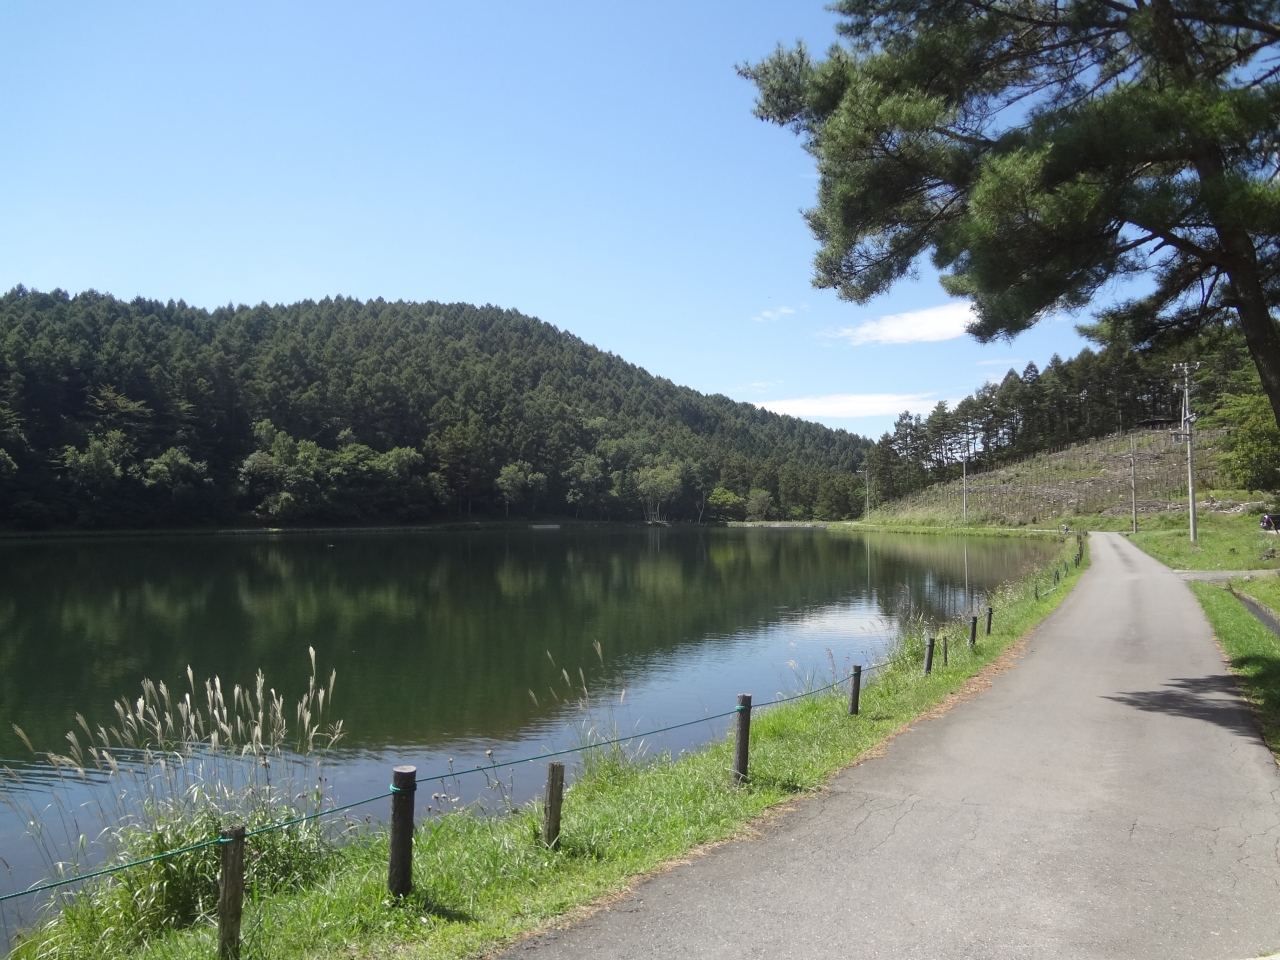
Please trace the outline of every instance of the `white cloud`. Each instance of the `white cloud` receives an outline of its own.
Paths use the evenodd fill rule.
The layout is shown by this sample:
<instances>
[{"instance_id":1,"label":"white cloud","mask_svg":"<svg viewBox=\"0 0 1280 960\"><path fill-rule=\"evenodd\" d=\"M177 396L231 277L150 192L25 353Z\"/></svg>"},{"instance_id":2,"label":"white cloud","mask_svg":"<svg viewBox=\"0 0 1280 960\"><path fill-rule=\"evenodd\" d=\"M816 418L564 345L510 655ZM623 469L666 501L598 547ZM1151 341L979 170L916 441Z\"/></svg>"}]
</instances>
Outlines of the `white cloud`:
<instances>
[{"instance_id":1,"label":"white cloud","mask_svg":"<svg viewBox=\"0 0 1280 960\"><path fill-rule=\"evenodd\" d=\"M756 391L764 391L783 384L783 380L779 380L775 381L759 381L753 382L749 385Z\"/></svg>"},{"instance_id":2,"label":"white cloud","mask_svg":"<svg viewBox=\"0 0 1280 960\"><path fill-rule=\"evenodd\" d=\"M899 344L942 341L962 337L974 317L972 306L966 302L952 302L941 306L885 316L853 327L846 327L824 334L830 337L848 340L854 346L870 343Z\"/></svg>"},{"instance_id":3,"label":"white cloud","mask_svg":"<svg viewBox=\"0 0 1280 960\"><path fill-rule=\"evenodd\" d=\"M769 310L763 311L752 319L756 322L764 322L779 319L784 316L796 313L794 308L787 306L783 306L773 310Z\"/></svg>"},{"instance_id":4,"label":"white cloud","mask_svg":"<svg viewBox=\"0 0 1280 960\"><path fill-rule=\"evenodd\" d=\"M850 418L895 415L907 410L916 413L928 412L936 404L935 393L909 394L876 393L872 394L843 394L764 401L756 405L776 413L802 418Z\"/></svg>"}]
</instances>

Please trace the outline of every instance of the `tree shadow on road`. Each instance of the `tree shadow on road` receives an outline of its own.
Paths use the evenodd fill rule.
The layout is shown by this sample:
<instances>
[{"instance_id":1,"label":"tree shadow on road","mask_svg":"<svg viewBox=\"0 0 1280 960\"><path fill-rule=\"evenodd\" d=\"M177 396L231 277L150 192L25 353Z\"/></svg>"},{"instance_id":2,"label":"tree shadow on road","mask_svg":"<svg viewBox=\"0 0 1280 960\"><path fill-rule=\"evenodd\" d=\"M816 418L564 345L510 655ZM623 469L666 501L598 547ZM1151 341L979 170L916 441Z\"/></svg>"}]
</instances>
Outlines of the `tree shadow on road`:
<instances>
[{"instance_id":1,"label":"tree shadow on road","mask_svg":"<svg viewBox=\"0 0 1280 960\"><path fill-rule=\"evenodd\" d=\"M1231 666L1240 676L1246 695L1253 706L1262 729L1263 737L1274 752L1280 751L1280 657L1267 654L1251 654L1231 658Z\"/></svg>"},{"instance_id":2,"label":"tree shadow on road","mask_svg":"<svg viewBox=\"0 0 1280 960\"><path fill-rule=\"evenodd\" d=\"M1240 690L1234 677L1223 675L1190 678L1179 678L1172 680L1159 690L1125 692L1105 698L1144 711L1183 717L1213 723L1242 736L1257 737L1259 732L1257 724L1240 697ZM1273 669L1280 669L1280 664L1274 664Z\"/></svg>"}]
</instances>

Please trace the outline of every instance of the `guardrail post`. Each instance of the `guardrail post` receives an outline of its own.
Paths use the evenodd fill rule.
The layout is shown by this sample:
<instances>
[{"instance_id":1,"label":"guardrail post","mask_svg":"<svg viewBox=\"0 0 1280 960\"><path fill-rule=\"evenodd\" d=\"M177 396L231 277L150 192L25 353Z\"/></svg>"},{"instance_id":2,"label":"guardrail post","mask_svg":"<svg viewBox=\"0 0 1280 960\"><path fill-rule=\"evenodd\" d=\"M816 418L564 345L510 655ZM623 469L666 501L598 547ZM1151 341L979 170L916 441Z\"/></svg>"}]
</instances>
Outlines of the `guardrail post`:
<instances>
[{"instance_id":1,"label":"guardrail post","mask_svg":"<svg viewBox=\"0 0 1280 960\"><path fill-rule=\"evenodd\" d=\"M862 665L854 665L852 669L850 694L849 709L849 715L858 715L860 706L860 693Z\"/></svg>"},{"instance_id":2,"label":"guardrail post","mask_svg":"<svg viewBox=\"0 0 1280 960\"><path fill-rule=\"evenodd\" d=\"M1038 583L1035 584L1034 593L1035 599L1037 602L1040 600L1040 596L1038 587Z\"/></svg>"},{"instance_id":3,"label":"guardrail post","mask_svg":"<svg viewBox=\"0 0 1280 960\"><path fill-rule=\"evenodd\" d=\"M1059 572L1055 565L1054 574L1054 581L1055 587L1059 582Z\"/></svg>"},{"instance_id":4,"label":"guardrail post","mask_svg":"<svg viewBox=\"0 0 1280 960\"><path fill-rule=\"evenodd\" d=\"M244 857L246 828L241 824L220 831L221 847L221 867L219 883L218 930L218 948L220 960L240 960L240 938L244 891Z\"/></svg>"},{"instance_id":5,"label":"guardrail post","mask_svg":"<svg viewBox=\"0 0 1280 960\"><path fill-rule=\"evenodd\" d=\"M986 613L986 635L990 636L992 628L993 608L988 605Z\"/></svg>"},{"instance_id":6,"label":"guardrail post","mask_svg":"<svg viewBox=\"0 0 1280 960\"><path fill-rule=\"evenodd\" d=\"M561 815L563 799L565 766L563 762L552 762L548 763L546 788L544 805L543 843L551 849L559 849L560 842Z\"/></svg>"},{"instance_id":7,"label":"guardrail post","mask_svg":"<svg viewBox=\"0 0 1280 960\"><path fill-rule=\"evenodd\" d=\"M978 618L976 615L971 617L969 636L969 645L971 649L976 646L976 642Z\"/></svg>"},{"instance_id":8,"label":"guardrail post","mask_svg":"<svg viewBox=\"0 0 1280 960\"><path fill-rule=\"evenodd\" d=\"M949 642L948 638L944 636L942 639L943 661L944 668L949 665L949 657L948 653L949 649Z\"/></svg>"},{"instance_id":9,"label":"guardrail post","mask_svg":"<svg viewBox=\"0 0 1280 960\"><path fill-rule=\"evenodd\" d=\"M924 668L924 675L927 676L931 674L935 648L936 638L930 637L927 641L926 646Z\"/></svg>"},{"instance_id":10,"label":"guardrail post","mask_svg":"<svg viewBox=\"0 0 1280 960\"><path fill-rule=\"evenodd\" d=\"M416 791L416 766L397 766L393 768L390 827L388 889L392 896L400 897L408 894L412 889L412 856L414 817L414 795Z\"/></svg>"},{"instance_id":11,"label":"guardrail post","mask_svg":"<svg viewBox=\"0 0 1280 960\"><path fill-rule=\"evenodd\" d=\"M733 778L735 785L740 785L748 781L749 745L749 737L752 696L748 694L739 694L737 700Z\"/></svg>"}]
</instances>

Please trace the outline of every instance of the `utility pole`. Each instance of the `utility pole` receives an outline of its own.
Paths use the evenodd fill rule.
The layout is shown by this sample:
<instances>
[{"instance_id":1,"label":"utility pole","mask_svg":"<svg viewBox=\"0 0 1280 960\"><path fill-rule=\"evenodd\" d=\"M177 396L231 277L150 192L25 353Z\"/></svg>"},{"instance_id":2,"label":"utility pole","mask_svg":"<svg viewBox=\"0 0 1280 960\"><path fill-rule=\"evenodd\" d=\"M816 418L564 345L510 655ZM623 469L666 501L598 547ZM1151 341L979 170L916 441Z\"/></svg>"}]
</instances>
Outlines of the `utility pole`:
<instances>
[{"instance_id":1,"label":"utility pole","mask_svg":"<svg viewBox=\"0 0 1280 960\"><path fill-rule=\"evenodd\" d=\"M962 518L967 524L967 455L962 461ZM967 568L967 546L966 548L966 570Z\"/></svg>"},{"instance_id":2,"label":"utility pole","mask_svg":"<svg viewBox=\"0 0 1280 960\"><path fill-rule=\"evenodd\" d=\"M864 475L865 507L863 520L865 521L869 515L870 507L870 470L869 466L865 466L860 472Z\"/></svg>"},{"instance_id":3,"label":"utility pole","mask_svg":"<svg viewBox=\"0 0 1280 960\"><path fill-rule=\"evenodd\" d=\"M1136 502L1136 451L1134 438L1131 433L1129 439L1131 467L1131 493L1132 515L1132 533L1138 533L1138 518Z\"/></svg>"},{"instance_id":4,"label":"utility pole","mask_svg":"<svg viewBox=\"0 0 1280 960\"><path fill-rule=\"evenodd\" d=\"M1197 416L1190 409L1191 373L1200 367L1199 363L1179 363L1173 365L1174 373L1181 373L1183 381L1182 431L1173 433L1174 440L1185 440L1187 447L1188 488L1189 504L1189 530L1190 542L1195 543L1197 539L1196 499L1193 454L1193 426Z\"/></svg>"}]
</instances>

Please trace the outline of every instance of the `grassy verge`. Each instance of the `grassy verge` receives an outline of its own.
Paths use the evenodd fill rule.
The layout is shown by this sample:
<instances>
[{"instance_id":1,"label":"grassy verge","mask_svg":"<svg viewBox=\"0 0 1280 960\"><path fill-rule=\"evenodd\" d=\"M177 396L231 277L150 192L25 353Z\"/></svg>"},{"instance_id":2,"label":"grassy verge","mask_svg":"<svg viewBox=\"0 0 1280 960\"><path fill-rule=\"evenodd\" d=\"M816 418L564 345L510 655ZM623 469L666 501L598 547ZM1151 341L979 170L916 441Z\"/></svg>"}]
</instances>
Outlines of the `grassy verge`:
<instances>
[{"instance_id":1,"label":"grassy verge","mask_svg":"<svg viewBox=\"0 0 1280 960\"><path fill-rule=\"evenodd\" d=\"M1229 514L1204 512L1198 515L1198 538L1195 544L1190 543L1187 514L1169 514L1140 518L1140 531L1131 537L1132 542L1149 554L1174 569L1199 570L1243 570L1280 568L1280 557L1263 558L1263 554L1271 548L1280 554L1280 537L1262 532L1258 527L1259 516L1247 514Z\"/></svg>"},{"instance_id":2,"label":"grassy verge","mask_svg":"<svg viewBox=\"0 0 1280 960\"><path fill-rule=\"evenodd\" d=\"M828 531L866 531L929 535L1040 538L1050 535L1057 535L1060 526L1039 528L1003 526L994 524L953 524L927 517L919 520L894 520L844 521L829 523Z\"/></svg>"},{"instance_id":3,"label":"grassy verge","mask_svg":"<svg viewBox=\"0 0 1280 960\"><path fill-rule=\"evenodd\" d=\"M1199 600L1227 657L1231 671L1240 678L1241 685L1259 720L1265 742L1280 757L1280 638L1259 622L1226 587L1192 582L1191 588ZM1280 602L1280 578L1273 582L1268 579L1233 583L1275 610Z\"/></svg>"},{"instance_id":4,"label":"grassy verge","mask_svg":"<svg viewBox=\"0 0 1280 960\"><path fill-rule=\"evenodd\" d=\"M1280 577L1273 577L1266 576L1252 579L1243 579L1232 581L1231 588L1238 592L1246 594L1274 612L1280 611ZM1280 613L1276 617L1280 621Z\"/></svg>"},{"instance_id":5,"label":"grassy verge","mask_svg":"<svg viewBox=\"0 0 1280 960\"><path fill-rule=\"evenodd\" d=\"M833 774L942 701L997 658L1060 602L1088 563L1070 570L1063 585L1037 603L1030 578L995 595L994 632L969 651L965 625L948 624L949 662L944 666L939 648L932 676L922 677L923 637L905 637L898 660L864 687L860 716L848 717L845 689L767 709L759 708L751 727L751 781L744 789L730 786L732 742L720 740L692 753L636 761L619 751L586 755L564 800L562 849L550 852L539 842L537 804L496 819L458 812L420 826L414 844L414 895L395 903L386 894L387 839L377 833L334 851L321 877L305 888L255 896L245 905L245 958L356 957L380 956L449 958L482 955L627 887L639 877L702 846L736 836L770 808L821 789ZM140 947L113 952L111 928L118 918L84 895L15 949L15 958L80 957L207 958L215 953L213 928L207 922L159 937ZM1069 540L1055 559L1059 565L1075 551Z\"/></svg>"}]
</instances>

